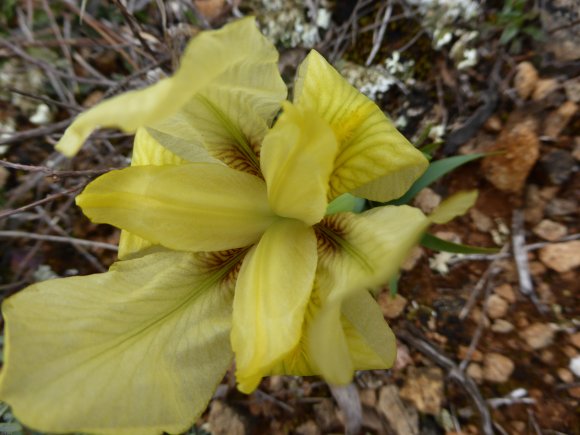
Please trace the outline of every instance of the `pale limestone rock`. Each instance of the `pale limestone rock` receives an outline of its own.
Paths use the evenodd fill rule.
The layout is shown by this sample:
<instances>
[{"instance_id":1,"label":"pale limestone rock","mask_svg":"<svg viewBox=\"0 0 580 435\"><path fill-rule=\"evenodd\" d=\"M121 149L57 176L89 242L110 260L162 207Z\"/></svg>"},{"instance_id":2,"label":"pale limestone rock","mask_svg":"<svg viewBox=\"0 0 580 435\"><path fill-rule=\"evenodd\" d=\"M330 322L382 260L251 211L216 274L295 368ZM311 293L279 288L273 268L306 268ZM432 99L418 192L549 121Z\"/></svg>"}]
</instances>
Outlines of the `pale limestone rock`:
<instances>
[{"instance_id":1,"label":"pale limestone rock","mask_svg":"<svg viewBox=\"0 0 580 435\"><path fill-rule=\"evenodd\" d=\"M561 273L570 271L579 266L580 266L580 240L565 242L548 245L540 249L539 255L540 259L545 265L551 269Z\"/></svg>"},{"instance_id":2,"label":"pale limestone rock","mask_svg":"<svg viewBox=\"0 0 580 435\"><path fill-rule=\"evenodd\" d=\"M501 383L506 382L514 371L515 365L512 360L505 356L497 353L489 353L484 356L483 377L487 381L495 383Z\"/></svg>"},{"instance_id":3,"label":"pale limestone rock","mask_svg":"<svg viewBox=\"0 0 580 435\"><path fill-rule=\"evenodd\" d=\"M509 306L508 302L504 299L496 294L492 294L487 300L486 309L488 316L493 319L503 318L507 313Z\"/></svg>"},{"instance_id":4,"label":"pale limestone rock","mask_svg":"<svg viewBox=\"0 0 580 435\"><path fill-rule=\"evenodd\" d=\"M555 333L554 329L552 325L537 322L529 326L520 332L520 335L531 348L535 350L545 348L553 343Z\"/></svg>"},{"instance_id":5,"label":"pale limestone rock","mask_svg":"<svg viewBox=\"0 0 580 435\"><path fill-rule=\"evenodd\" d=\"M531 95L535 88L539 78L538 72L531 62L522 62L517 65L517 71L514 77L514 86L520 98L525 100Z\"/></svg>"}]
</instances>

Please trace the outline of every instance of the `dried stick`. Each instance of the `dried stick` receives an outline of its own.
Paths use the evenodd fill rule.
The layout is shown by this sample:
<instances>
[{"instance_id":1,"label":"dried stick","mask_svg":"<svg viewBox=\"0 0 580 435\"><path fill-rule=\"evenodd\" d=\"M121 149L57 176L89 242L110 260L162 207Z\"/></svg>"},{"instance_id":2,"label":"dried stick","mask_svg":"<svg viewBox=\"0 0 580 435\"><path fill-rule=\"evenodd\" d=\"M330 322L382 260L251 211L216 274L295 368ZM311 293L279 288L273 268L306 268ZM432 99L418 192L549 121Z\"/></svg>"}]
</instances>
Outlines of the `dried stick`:
<instances>
[{"instance_id":1,"label":"dried stick","mask_svg":"<svg viewBox=\"0 0 580 435\"><path fill-rule=\"evenodd\" d=\"M378 52L383 41L385 32L392 14L393 6L392 2L389 1L382 19L381 24L377 32L374 33L373 38L373 45L370 53L365 63L366 66L370 66L375 57Z\"/></svg>"},{"instance_id":2,"label":"dried stick","mask_svg":"<svg viewBox=\"0 0 580 435\"><path fill-rule=\"evenodd\" d=\"M57 177L80 176L89 176L100 175L110 171L117 168L111 168L90 170L68 171L57 171L45 166L37 166L20 164L9 162L4 160L0 160L0 165L8 168L27 171L32 172L41 172L47 175L45 176Z\"/></svg>"},{"instance_id":3,"label":"dried stick","mask_svg":"<svg viewBox=\"0 0 580 435\"><path fill-rule=\"evenodd\" d=\"M59 198L81 190L87 183L83 183L80 185L68 190L51 195L39 200L34 202L18 208L5 211L0 213L0 220L7 217L30 209L42 204L53 201Z\"/></svg>"},{"instance_id":4,"label":"dried stick","mask_svg":"<svg viewBox=\"0 0 580 435\"><path fill-rule=\"evenodd\" d=\"M103 242L92 241L70 237L51 235L47 235L32 233L21 231L0 231L0 238L20 238L61 243L76 244L81 246L85 246L93 248L99 248L114 251L118 251L118 247L115 245Z\"/></svg>"},{"instance_id":5,"label":"dried stick","mask_svg":"<svg viewBox=\"0 0 580 435\"><path fill-rule=\"evenodd\" d=\"M519 282L519 286L520 292L529 298L534 304L541 314L547 314L550 310L543 304L539 300L535 294L528 261L527 252L525 248L524 214L521 208L513 211L512 222L512 242L514 259L517 267Z\"/></svg>"}]
</instances>

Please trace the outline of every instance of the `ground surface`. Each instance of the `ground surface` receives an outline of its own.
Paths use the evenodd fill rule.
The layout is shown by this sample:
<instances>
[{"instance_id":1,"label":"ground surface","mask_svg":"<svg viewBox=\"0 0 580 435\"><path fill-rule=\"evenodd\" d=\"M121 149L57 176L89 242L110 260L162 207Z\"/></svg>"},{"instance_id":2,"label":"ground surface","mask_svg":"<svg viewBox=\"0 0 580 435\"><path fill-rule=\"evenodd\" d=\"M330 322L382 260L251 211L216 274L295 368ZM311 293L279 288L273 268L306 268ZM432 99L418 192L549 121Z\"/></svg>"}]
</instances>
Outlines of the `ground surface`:
<instances>
[{"instance_id":1,"label":"ground surface","mask_svg":"<svg viewBox=\"0 0 580 435\"><path fill-rule=\"evenodd\" d=\"M194 433L210 432L216 434L273 433L312 434L350 432L398 434L469 433L536 434L580 434L580 326L578 270L580 259L578 204L580 197L580 118L577 111L580 100L580 11L574 1L558 0L537 8L525 2L447 2L447 9L435 1L267 2L241 0L234 9L225 1L166 2L163 14L155 1L89 2L81 24L75 2L31 0L0 5L0 236L0 290L5 298L38 279L104 271L116 258L117 230L90 223L74 205L74 196L94 175L129 164L131 137L107 130L95 134L80 155L71 161L52 151L55 141L77 113L105 97L142 86L171 70L186 39L203 28L218 27L238 13L256 14L265 31L281 50L281 70L290 81L301 58L313 47L325 54L349 80L378 102L410 139L416 142L430 125L427 142L443 142L435 158L502 149L504 153L473 162L453 172L417 196L414 203L426 212L454 191L476 188L481 192L476 205L466 216L432 230L441 238L473 245L503 248L499 254L459 256L417 248L405 266L395 298L385 289L378 299L400 342L397 362L393 370L359 373L350 388L332 390L317 378L272 377L249 397L236 392L234 377L228 374ZM4 408L2 430L14 433L23 431Z\"/></svg>"}]
</instances>

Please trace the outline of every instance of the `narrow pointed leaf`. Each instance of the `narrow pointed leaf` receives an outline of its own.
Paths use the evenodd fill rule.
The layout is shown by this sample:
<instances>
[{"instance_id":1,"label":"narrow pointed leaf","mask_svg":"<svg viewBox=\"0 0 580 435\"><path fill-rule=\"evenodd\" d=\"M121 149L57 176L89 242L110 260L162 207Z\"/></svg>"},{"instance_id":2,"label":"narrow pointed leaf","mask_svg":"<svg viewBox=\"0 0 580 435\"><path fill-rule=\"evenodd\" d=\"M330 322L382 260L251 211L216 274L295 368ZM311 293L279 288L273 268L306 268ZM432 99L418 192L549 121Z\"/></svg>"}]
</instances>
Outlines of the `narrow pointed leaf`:
<instances>
[{"instance_id":1,"label":"narrow pointed leaf","mask_svg":"<svg viewBox=\"0 0 580 435\"><path fill-rule=\"evenodd\" d=\"M476 202L478 195L478 190L472 190L470 191L465 191L459 192L444 200L429 216L430 220L434 223L439 224L447 223L456 217L464 215Z\"/></svg>"},{"instance_id":2,"label":"narrow pointed leaf","mask_svg":"<svg viewBox=\"0 0 580 435\"><path fill-rule=\"evenodd\" d=\"M439 238L431 234L426 233L421 240L421 245L432 250L463 254L492 254L497 253L501 250L498 248L486 248L473 246L454 243Z\"/></svg>"}]
</instances>

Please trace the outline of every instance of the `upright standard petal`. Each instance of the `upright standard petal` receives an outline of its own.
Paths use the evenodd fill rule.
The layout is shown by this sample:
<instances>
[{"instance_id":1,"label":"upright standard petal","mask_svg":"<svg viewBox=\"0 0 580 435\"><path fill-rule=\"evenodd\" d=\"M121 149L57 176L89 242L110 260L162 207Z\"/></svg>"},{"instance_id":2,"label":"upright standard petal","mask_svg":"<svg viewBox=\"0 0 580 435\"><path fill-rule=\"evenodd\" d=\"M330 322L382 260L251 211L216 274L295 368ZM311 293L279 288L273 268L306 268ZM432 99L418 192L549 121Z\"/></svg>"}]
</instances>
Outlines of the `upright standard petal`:
<instances>
[{"instance_id":1,"label":"upright standard petal","mask_svg":"<svg viewBox=\"0 0 580 435\"><path fill-rule=\"evenodd\" d=\"M294 101L300 107L315 111L330 124L339 144L339 149L330 183L330 200L348 191L372 200L384 202L401 196L423 172L428 165L426 158L404 138L376 105L344 80L336 70L315 51L311 51L300 67L296 81Z\"/></svg>"},{"instance_id":2,"label":"upright standard petal","mask_svg":"<svg viewBox=\"0 0 580 435\"><path fill-rule=\"evenodd\" d=\"M337 150L336 140L328 124L313 111L299 109L289 103L285 103L283 113L265 138L262 146L261 157L261 166L268 190L268 197L272 208L278 215L301 220L311 226L320 221L324 215L327 207L328 184Z\"/></svg>"},{"instance_id":3,"label":"upright standard petal","mask_svg":"<svg viewBox=\"0 0 580 435\"><path fill-rule=\"evenodd\" d=\"M271 226L245 258L237 280L234 300L233 323L231 340L236 359L236 375L239 390L248 394L255 389L263 376L267 375L273 366L294 348L299 342L305 313L311 292L316 268L317 258L316 240L313 230L300 221L289 219L283 219Z\"/></svg>"},{"instance_id":4,"label":"upright standard petal","mask_svg":"<svg viewBox=\"0 0 580 435\"><path fill-rule=\"evenodd\" d=\"M190 153L200 148L205 149L211 155L233 168L255 174L259 172L258 157L261 143L274 117L280 109L281 102L285 100L287 92L286 87L279 74L277 64L278 55L274 47L265 40L253 47L252 55L231 66L197 94L182 108L174 115L152 126L173 139L163 142L177 154L187 158Z\"/></svg>"},{"instance_id":5,"label":"upright standard petal","mask_svg":"<svg viewBox=\"0 0 580 435\"><path fill-rule=\"evenodd\" d=\"M107 273L47 281L36 284L6 300L1 308L7 325L5 363L0 378L0 398L10 404L17 418L29 427L46 432L93 432L115 434L141 434L180 433L189 428L203 411L231 362L232 355L229 343L233 281L230 276L244 252L238 251L215 267L215 260L207 255L169 252L157 253L117 263Z\"/></svg>"},{"instance_id":6,"label":"upright standard petal","mask_svg":"<svg viewBox=\"0 0 580 435\"><path fill-rule=\"evenodd\" d=\"M246 18L230 24L219 30L202 32L190 42L185 51L179 68L171 78L166 78L147 88L126 93L101 103L80 115L67 130L57 145L57 149L67 156L74 156L91 132L97 127L116 127L128 132L134 132L139 127L153 125L176 113L195 95L235 65L255 62L264 63L263 57L265 52L271 53L274 49L259 32L253 18Z\"/></svg>"},{"instance_id":7,"label":"upright standard petal","mask_svg":"<svg viewBox=\"0 0 580 435\"><path fill-rule=\"evenodd\" d=\"M107 223L128 231L155 244L160 244L171 249L186 251L215 251L243 247L254 243L276 218L270 210L267 200L265 183L261 179L219 164L193 163L175 166L138 166L108 173L94 180L77 198L77 203L88 217L96 223Z\"/></svg>"}]
</instances>

